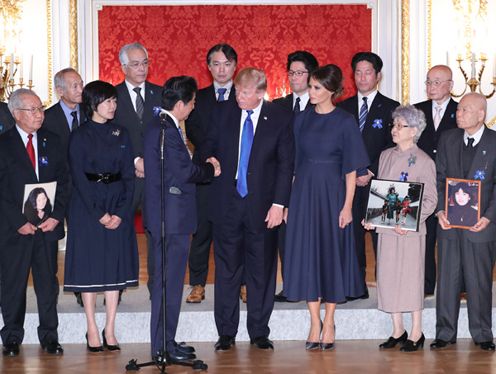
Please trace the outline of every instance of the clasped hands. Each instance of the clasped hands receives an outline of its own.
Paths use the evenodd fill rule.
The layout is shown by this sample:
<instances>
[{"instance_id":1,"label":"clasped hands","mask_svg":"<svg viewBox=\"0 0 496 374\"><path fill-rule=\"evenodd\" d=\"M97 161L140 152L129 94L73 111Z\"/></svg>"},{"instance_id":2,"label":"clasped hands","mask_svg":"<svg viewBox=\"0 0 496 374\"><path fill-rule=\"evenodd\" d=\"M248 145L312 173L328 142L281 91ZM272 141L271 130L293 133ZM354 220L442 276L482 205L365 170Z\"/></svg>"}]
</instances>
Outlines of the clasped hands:
<instances>
[{"instance_id":1,"label":"clasped hands","mask_svg":"<svg viewBox=\"0 0 496 374\"><path fill-rule=\"evenodd\" d=\"M221 173L221 166L218 160L214 157L209 157L206 161L207 163L211 163L214 168L214 177L218 177Z\"/></svg>"},{"instance_id":2,"label":"clasped hands","mask_svg":"<svg viewBox=\"0 0 496 374\"><path fill-rule=\"evenodd\" d=\"M37 226L34 225L29 222L27 222L17 230L19 234L24 235L34 235L37 229L39 229L43 232L49 232L53 231L58 224L60 222L56 219L50 217L39 225Z\"/></svg>"},{"instance_id":3,"label":"clasped hands","mask_svg":"<svg viewBox=\"0 0 496 374\"><path fill-rule=\"evenodd\" d=\"M112 230L114 230L118 228L122 221L122 220L119 216L115 215L110 215L110 214L106 212L104 216L100 218L99 222L106 228Z\"/></svg>"}]
</instances>

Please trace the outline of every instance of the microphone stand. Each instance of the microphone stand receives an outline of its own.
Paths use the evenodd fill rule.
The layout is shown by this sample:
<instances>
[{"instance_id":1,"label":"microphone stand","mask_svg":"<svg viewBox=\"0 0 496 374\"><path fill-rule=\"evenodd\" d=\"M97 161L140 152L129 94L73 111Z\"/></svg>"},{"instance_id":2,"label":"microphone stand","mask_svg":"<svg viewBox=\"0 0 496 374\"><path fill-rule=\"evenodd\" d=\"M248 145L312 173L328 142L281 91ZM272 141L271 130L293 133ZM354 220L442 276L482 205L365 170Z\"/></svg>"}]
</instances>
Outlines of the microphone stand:
<instances>
[{"instance_id":1,"label":"microphone stand","mask_svg":"<svg viewBox=\"0 0 496 374\"><path fill-rule=\"evenodd\" d=\"M166 345L167 337L166 284L167 280L166 274L167 264L167 245L165 231L165 216L164 212L165 204L164 180L165 174L165 160L164 156L165 144L165 120L166 114L162 111L159 116L161 125L160 136L160 198L161 220L161 242L162 260L161 264L162 274L162 297L161 301L162 319L162 330L163 336L162 349L150 362L138 363L136 359L131 359L125 367L126 371L138 371L142 367L155 366L159 369L161 374L166 373L166 366L177 365L190 367L196 371L206 371L208 367L202 360L175 361L171 360L167 351Z\"/></svg>"}]
</instances>

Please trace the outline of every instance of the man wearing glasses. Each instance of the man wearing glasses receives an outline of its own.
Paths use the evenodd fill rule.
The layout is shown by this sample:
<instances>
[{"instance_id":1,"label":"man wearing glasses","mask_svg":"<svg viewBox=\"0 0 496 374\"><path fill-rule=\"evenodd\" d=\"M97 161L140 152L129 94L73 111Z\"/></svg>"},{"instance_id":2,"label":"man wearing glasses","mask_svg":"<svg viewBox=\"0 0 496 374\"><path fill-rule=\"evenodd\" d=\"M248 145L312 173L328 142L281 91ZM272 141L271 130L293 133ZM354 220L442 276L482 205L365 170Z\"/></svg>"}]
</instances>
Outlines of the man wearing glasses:
<instances>
[{"instance_id":1,"label":"man wearing glasses","mask_svg":"<svg viewBox=\"0 0 496 374\"><path fill-rule=\"evenodd\" d=\"M117 100L117 108L115 113L114 122L127 128L131 137L134 155L135 172L136 176L133 200L133 207L135 211L141 207L143 202L144 188L144 176L143 139L145 130L148 124L153 118L153 107L161 107L162 88L147 81L149 63L148 56L148 52L142 44L136 42L129 44L123 46L119 53L119 59L126 79L116 87L118 95ZM148 260L148 288L151 295L153 272L153 254L150 250L149 241L147 236Z\"/></svg>"},{"instance_id":2,"label":"man wearing glasses","mask_svg":"<svg viewBox=\"0 0 496 374\"><path fill-rule=\"evenodd\" d=\"M50 251L51 245L64 237L63 221L69 194L69 181L65 155L60 151L62 146L57 136L51 132L41 128L44 118L44 108L39 98L33 91L26 89L19 89L10 95L8 107L15 119L15 126L0 136L0 223L0 263L2 271L1 277L3 298L2 313L4 325L0 333L2 339L4 356L17 356L24 336L24 323L26 308L26 290L30 271L32 270L34 287L37 299L39 319L38 336L41 346L48 354L63 355L63 350L58 341L58 332L57 299L59 290L55 270L52 264ZM27 184L56 182L55 200L52 201L53 209L46 220L36 225L28 221L27 216L23 213L25 189Z\"/></svg>"},{"instance_id":3,"label":"man wearing glasses","mask_svg":"<svg viewBox=\"0 0 496 374\"><path fill-rule=\"evenodd\" d=\"M417 108L424 112L427 124L425 129L422 133L418 143L419 148L426 152L435 162L436 158L438 140L442 132L457 127L456 122L456 114L457 104L451 97L450 93L453 87L452 72L448 66L442 65L437 65L429 69L425 83L428 100L415 104ZM424 290L426 296L433 296L436 283L436 271L435 254L437 223L437 217L433 214L426 221L426 227L427 231L426 236L425 271L425 283Z\"/></svg>"},{"instance_id":4,"label":"man wearing glasses","mask_svg":"<svg viewBox=\"0 0 496 374\"><path fill-rule=\"evenodd\" d=\"M353 203L353 218L355 242L359 264L365 283L366 267L365 242L365 231L360 223L365 216L369 192L370 180L373 176L377 175L379 158L382 151L393 145L389 124L392 122L391 115L394 109L401 104L381 94L377 89L382 76L383 61L377 54L370 52L359 52L353 56L351 64L354 75L354 79L358 93L337 105L355 116L358 125L371 162L367 169L357 170L357 186ZM376 251L377 235L372 233L375 254ZM369 297L367 287L365 286L366 293L361 297L365 299Z\"/></svg>"},{"instance_id":5,"label":"man wearing glasses","mask_svg":"<svg viewBox=\"0 0 496 374\"><path fill-rule=\"evenodd\" d=\"M309 100L308 85L309 75L318 68L318 62L314 55L306 51L296 51L289 54L287 58L287 71L289 83L292 93L288 94L287 96L275 99L273 102L281 105L292 111L296 114L305 110L308 106L312 105ZM284 222L278 227L278 248L281 265L281 275L283 271L285 240L286 226ZM287 298L284 294L284 288L276 294L274 300L277 302L286 302Z\"/></svg>"}]
</instances>

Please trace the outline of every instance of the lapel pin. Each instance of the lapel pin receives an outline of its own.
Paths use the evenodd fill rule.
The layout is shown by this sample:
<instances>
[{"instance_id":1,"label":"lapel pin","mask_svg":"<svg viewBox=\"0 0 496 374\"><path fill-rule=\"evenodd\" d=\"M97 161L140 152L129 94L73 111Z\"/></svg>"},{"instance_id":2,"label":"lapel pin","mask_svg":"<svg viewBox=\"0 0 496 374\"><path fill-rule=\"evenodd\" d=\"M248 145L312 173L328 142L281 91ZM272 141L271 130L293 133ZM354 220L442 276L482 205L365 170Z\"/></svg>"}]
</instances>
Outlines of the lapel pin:
<instances>
[{"instance_id":1,"label":"lapel pin","mask_svg":"<svg viewBox=\"0 0 496 374\"><path fill-rule=\"evenodd\" d=\"M266 120L268 119L267 116L264 116L263 119Z\"/></svg>"},{"instance_id":2,"label":"lapel pin","mask_svg":"<svg viewBox=\"0 0 496 374\"><path fill-rule=\"evenodd\" d=\"M484 150L483 149L482 153L485 157L486 154L486 151Z\"/></svg>"}]
</instances>

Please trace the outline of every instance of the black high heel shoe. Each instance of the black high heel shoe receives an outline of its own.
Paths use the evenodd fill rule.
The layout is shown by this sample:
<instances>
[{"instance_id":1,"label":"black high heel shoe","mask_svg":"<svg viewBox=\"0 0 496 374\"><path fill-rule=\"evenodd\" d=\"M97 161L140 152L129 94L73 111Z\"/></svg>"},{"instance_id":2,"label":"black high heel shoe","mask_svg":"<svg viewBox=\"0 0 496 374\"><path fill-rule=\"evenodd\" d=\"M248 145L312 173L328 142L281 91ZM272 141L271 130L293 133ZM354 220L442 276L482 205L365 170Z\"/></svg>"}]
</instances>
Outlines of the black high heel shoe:
<instances>
[{"instance_id":1,"label":"black high heel shoe","mask_svg":"<svg viewBox=\"0 0 496 374\"><path fill-rule=\"evenodd\" d=\"M411 340L407 340L404 345L400 349L400 351L407 352L412 352L416 351L424 346L425 338L424 334L422 333L421 337L415 342Z\"/></svg>"},{"instance_id":2,"label":"black high heel shoe","mask_svg":"<svg viewBox=\"0 0 496 374\"><path fill-rule=\"evenodd\" d=\"M315 350L320 348L320 342L316 342L306 341L305 345L305 349L308 350ZM323 322L321 320L320 322L320 333L322 333L323 326Z\"/></svg>"},{"instance_id":3,"label":"black high heel shoe","mask_svg":"<svg viewBox=\"0 0 496 374\"><path fill-rule=\"evenodd\" d=\"M105 329L103 329L102 334L103 343L103 347L109 350L110 351L119 351L121 350L119 345L109 345L107 342L105 335Z\"/></svg>"},{"instance_id":4,"label":"black high heel shoe","mask_svg":"<svg viewBox=\"0 0 496 374\"><path fill-rule=\"evenodd\" d=\"M322 351L333 350L335 347L335 342L330 343L320 342L320 348ZM335 336L336 334L336 327L334 324Z\"/></svg>"},{"instance_id":5,"label":"black high heel shoe","mask_svg":"<svg viewBox=\"0 0 496 374\"><path fill-rule=\"evenodd\" d=\"M88 336L88 335L86 332L85 339L86 337L87 346L87 350L90 352L94 353L103 352L103 347L101 346L93 347L89 345Z\"/></svg>"},{"instance_id":6,"label":"black high heel shoe","mask_svg":"<svg viewBox=\"0 0 496 374\"><path fill-rule=\"evenodd\" d=\"M388 340L380 344L379 347L381 349L390 349L396 347L397 344L402 344L406 342L408 337L407 333L405 330L404 332L400 337L396 338L392 336L389 337Z\"/></svg>"}]
</instances>

